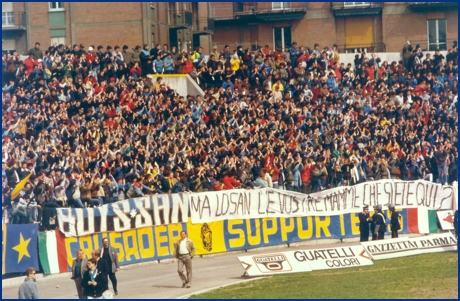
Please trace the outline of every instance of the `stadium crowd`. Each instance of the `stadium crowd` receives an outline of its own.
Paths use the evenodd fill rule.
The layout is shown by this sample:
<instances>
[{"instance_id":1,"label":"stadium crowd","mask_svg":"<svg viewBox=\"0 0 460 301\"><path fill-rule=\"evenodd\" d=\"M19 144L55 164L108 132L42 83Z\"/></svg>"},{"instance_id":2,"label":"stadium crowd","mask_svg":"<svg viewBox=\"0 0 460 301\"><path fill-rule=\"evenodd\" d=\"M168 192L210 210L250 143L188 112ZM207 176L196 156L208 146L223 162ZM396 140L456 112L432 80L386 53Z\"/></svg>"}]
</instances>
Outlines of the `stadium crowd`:
<instances>
[{"instance_id":1,"label":"stadium crowd","mask_svg":"<svg viewBox=\"0 0 460 301\"><path fill-rule=\"evenodd\" d=\"M110 46L52 45L43 52L38 42L23 61L16 52L2 55L2 201L4 222L25 223L41 221L43 229L55 228L55 208L62 206L82 208L155 193L199 192L238 188L270 187L307 193L335 187L382 179L426 180L447 184L457 180L458 156L458 114L457 109L458 59L456 42L445 57L437 50L434 55L424 53L419 46L412 47L409 42L402 48L401 61L383 62L376 53L357 52L353 65L341 63L337 46L321 48L316 43L312 49L294 44L288 48L271 50L266 46L254 52L240 47L231 51L229 45L220 50L214 47L208 58L200 47L188 54L161 44L151 50L147 47ZM159 77L154 81L150 74L188 73L204 90L204 96L180 95ZM31 175L18 197L11 198L12 189L29 174Z\"/></svg>"}]
</instances>

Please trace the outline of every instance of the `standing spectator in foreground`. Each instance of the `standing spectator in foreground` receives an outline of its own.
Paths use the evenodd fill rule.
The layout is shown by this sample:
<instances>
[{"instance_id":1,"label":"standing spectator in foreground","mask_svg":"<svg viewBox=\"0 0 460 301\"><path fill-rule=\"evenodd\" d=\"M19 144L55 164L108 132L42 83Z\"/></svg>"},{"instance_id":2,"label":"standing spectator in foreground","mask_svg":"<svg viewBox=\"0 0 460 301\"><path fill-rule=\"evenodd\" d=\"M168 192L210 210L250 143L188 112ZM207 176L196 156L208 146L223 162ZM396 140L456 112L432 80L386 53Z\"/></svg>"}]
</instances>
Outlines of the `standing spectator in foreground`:
<instances>
[{"instance_id":1,"label":"standing spectator in foreground","mask_svg":"<svg viewBox=\"0 0 460 301\"><path fill-rule=\"evenodd\" d=\"M193 241L187 238L187 234L184 230L180 233L181 239L174 244L174 248L173 261L174 263L174 258L176 258L178 262L178 273L183 283L182 288L187 287L185 288L190 288L192 283L192 260L195 255L195 247ZM183 272L184 266L185 266L187 276L185 276Z\"/></svg>"},{"instance_id":2,"label":"standing spectator in foreground","mask_svg":"<svg viewBox=\"0 0 460 301\"><path fill-rule=\"evenodd\" d=\"M40 299L38 289L35 283L36 279L36 272L35 268L31 267L28 267L25 272L27 277L26 278L19 288L18 297L20 299Z\"/></svg>"},{"instance_id":3,"label":"standing spectator in foreground","mask_svg":"<svg viewBox=\"0 0 460 301\"><path fill-rule=\"evenodd\" d=\"M117 280L115 274L115 273L119 271L120 268L118 260L118 254L116 250L113 246L109 246L109 242L107 237L106 237L102 239L103 246L100 251L101 257L103 259L107 262L108 268L108 276L111 280L115 296L116 295L118 295L117 286Z\"/></svg>"},{"instance_id":4,"label":"standing spectator in foreground","mask_svg":"<svg viewBox=\"0 0 460 301\"><path fill-rule=\"evenodd\" d=\"M88 268L87 267L87 259L83 257L83 251L84 250L81 249L77 250L77 258L73 261L72 266L71 279L74 280L76 287L79 299L86 299L86 298L82 284L82 280Z\"/></svg>"},{"instance_id":5,"label":"standing spectator in foreground","mask_svg":"<svg viewBox=\"0 0 460 301\"><path fill-rule=\"evenodd\" d=\"M85 294L87 297L87 299L102 299L102 295L107 285L107 278L103 274L103 272L96 268L97 264L96 259L92 258L88 260L87 265L88 269L85 273L82 282L82 284L85 290Z\"/></svg>"}]
</instances>

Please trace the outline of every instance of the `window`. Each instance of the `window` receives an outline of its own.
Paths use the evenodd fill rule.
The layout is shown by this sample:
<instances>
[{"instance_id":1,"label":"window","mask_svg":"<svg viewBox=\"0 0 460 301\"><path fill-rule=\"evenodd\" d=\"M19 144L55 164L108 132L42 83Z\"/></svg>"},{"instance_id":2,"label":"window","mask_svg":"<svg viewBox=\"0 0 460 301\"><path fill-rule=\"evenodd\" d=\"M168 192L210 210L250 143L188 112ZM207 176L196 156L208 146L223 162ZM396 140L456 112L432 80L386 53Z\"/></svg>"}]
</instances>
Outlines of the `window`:
<instances>
[{"instance_id":1,"label":"window","mask_svg":"<svg viewBox=\"0 0 460 301\"><path fill-rule=\"evenodd\" d=\"M15 25L14 20L14 12L2 12L2 27L14 26Z\"/></svg>"},{"instance_id":2,"label":"window","mask_svg":"<svg viewBox=\"0 0 460 301\"><path fill-rule=\"evenodd\" d=\"M427 20L427 26L428 46L428 50L433 51L437 49L442 50L447 50L447 38L446 40L447 30L446 19L434 19L432 20Z\"/></svg>"},{"instance_id":3,"label":"window","mask_svg":"<svg viewBox=\"0 0 460 301\"><path fill-rule=\"evenodd\" d=\"M49 2L49 9L52 10L64 10L64 2Z\"/></svg>"},{"instance_id":4,"label":"window","mask_svg":"<svg viewBox=\"0 0 460 301\"><path fill-rule=\"evenodd\" d=\"M61 44L65 45L66 40L65 39L67 38L63 37L52 37L51 40L51 44L49 45L57 45Z\"/></svg>"},{"instance_id":5,"label":"window","mask_svg":"<svg viewBox=\"0 0 460 301\"><path fill-rule=\"evenodd\" d=\"M291 3L289 2L272 2L272 8L273 10L277 10L290 9L291 7Z\"/></svg>"},{"instance_id":6,"label":"window","mask_svg":"<svg viewBox=\"0 0 460 301\"><path fill-rule=\"evenodd\" d=\"M278 28L273 28L274 44L275 49L284 49L287 45L289 48L292 44L291 27L280 27Z\"/></svg>"},{"instance_id":7,"label":"window","mask_svg":"<svg viewBox=\"0 0 460 301\"><path fill-rule=\"evenodd\" d=\"M369 5L372 3L370 2L344 2L344 6L358 6Z\"/></svg>"}]
</instances>

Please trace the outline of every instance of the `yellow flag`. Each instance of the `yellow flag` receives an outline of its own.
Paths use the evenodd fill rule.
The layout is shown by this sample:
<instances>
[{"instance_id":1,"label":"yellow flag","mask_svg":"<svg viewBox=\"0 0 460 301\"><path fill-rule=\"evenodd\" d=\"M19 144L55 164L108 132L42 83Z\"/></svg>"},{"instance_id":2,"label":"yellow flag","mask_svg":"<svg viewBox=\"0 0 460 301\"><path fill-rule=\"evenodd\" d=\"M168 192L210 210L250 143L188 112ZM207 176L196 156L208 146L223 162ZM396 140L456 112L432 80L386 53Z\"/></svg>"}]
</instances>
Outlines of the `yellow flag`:
<instances>
[{"instance_id":1,"label":"yellow flag","mask_svg":"<svg viewBox=\"0 0 460 301\"><path fill-rule=\"evenodd\" d=\"M28 180L32 174L31 172L29 175L28 175L18 183L14 189L11 194L11 200L13 200L17 197L28 181Z\"/></svg>"}]
</instances>

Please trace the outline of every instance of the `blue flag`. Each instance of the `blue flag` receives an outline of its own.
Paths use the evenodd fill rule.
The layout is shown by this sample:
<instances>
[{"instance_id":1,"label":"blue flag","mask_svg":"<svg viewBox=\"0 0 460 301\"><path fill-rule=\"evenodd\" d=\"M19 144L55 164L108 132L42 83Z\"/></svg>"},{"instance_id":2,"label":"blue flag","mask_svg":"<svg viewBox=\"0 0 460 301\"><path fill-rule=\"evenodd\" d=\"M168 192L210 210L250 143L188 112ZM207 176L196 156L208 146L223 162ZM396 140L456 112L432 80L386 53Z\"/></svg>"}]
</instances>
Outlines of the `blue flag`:
<instances>
[{"instance_id":1,"label":"blue flag","mask_svg":"<svg viewBox=\"0 0 460 301\"><path fill-rule=\"evenodd\" d=\"M2 275L6 273L23 272L29 267L33 267L37 270L39 270L37 241L38 233L38 224L28 224L12 225L8 224L6 225L2 225Z\"/></svg>"}]
</instances>

